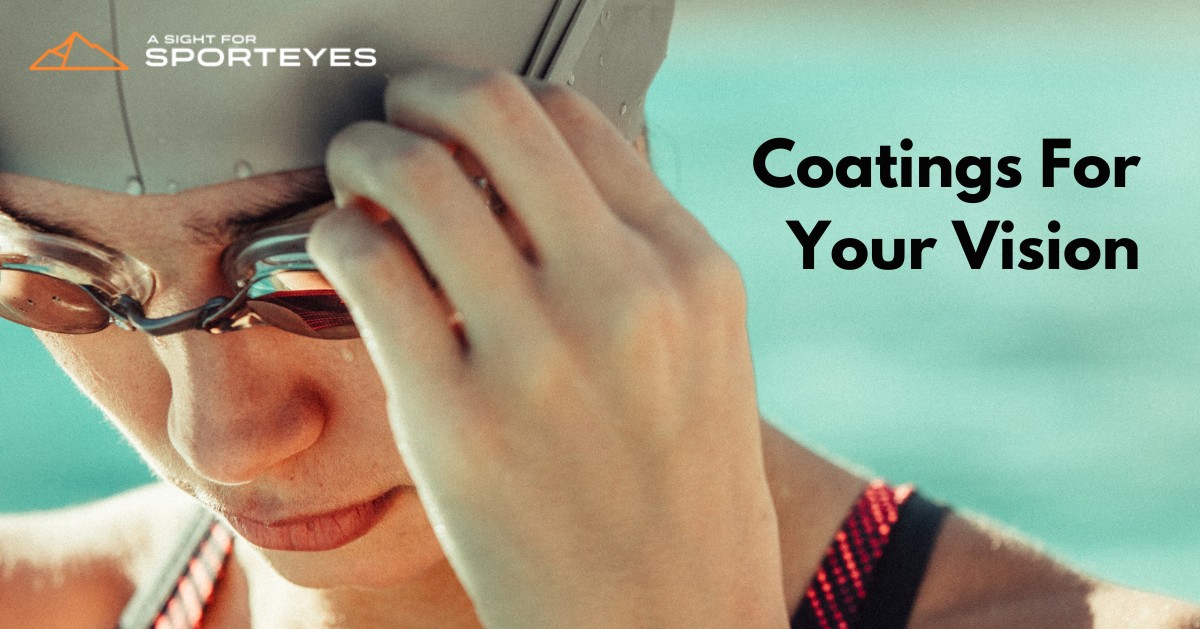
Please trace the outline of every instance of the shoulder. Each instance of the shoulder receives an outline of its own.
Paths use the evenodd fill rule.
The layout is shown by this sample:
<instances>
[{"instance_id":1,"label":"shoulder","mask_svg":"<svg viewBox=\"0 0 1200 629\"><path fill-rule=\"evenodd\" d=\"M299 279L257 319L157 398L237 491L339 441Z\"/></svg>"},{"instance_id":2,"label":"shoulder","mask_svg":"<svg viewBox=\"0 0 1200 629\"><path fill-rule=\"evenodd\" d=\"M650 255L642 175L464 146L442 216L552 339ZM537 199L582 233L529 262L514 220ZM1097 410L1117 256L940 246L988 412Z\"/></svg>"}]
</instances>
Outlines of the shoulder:
<instances>
[{"instance_id":1,"label":"shoulder","mask_svg":"<svg viewBox=\"0 0 1200 629\"><path fill-rule=\"evenodd\" d=\"M914 610L910 626L922 629L935 629L966 626L977 627L1063 627L1200 629L1200 609L1187 603L1102 582L1065 566L1015 534L975 517L952 513L947 519L935 546Z\"/></svg>"},{"instance_id":2,"label":"shoulder","mask_svg":"<svg viewBox=\"0 0 1200 629\"><path fill-rule=\"evenodd\" d=\"M170 486L157 484L126 492L101 501L57 510L0 516L0 626L52 627L113 626L138 581L149 577L188 520L195 516L195 501Z\"/></svg>"}]
</instances>

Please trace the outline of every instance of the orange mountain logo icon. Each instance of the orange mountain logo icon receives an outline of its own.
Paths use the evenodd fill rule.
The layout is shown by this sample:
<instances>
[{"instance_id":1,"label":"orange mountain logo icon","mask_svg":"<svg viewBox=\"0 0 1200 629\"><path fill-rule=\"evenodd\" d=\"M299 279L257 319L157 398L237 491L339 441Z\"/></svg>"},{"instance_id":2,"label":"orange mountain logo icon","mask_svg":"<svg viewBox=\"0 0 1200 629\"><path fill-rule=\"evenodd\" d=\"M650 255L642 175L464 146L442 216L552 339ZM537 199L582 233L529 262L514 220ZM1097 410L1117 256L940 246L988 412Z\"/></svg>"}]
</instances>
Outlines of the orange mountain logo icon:
<instances>
[{"instance_id":1,"label":"orange mountain logo icon","mask_svg":"<svg viewBox=\"0 0 1200 629\"><path fill-rule=\"evenodd\" d=\"M63 43L44 52L30 67L30 71L119 71L128 70L128 66L102 47L92 43L77 32L73 32Z\"/></svg>"}]
</instances>

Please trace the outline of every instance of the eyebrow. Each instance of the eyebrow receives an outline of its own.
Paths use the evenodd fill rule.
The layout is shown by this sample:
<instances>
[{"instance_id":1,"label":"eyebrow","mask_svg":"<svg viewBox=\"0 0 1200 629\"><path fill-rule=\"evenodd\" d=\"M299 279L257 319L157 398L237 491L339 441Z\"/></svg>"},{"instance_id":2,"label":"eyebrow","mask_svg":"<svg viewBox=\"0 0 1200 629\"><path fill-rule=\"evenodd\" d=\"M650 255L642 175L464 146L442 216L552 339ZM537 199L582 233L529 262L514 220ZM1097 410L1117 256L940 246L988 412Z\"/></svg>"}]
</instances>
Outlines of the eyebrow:
<instances>
[{"instance_id":1,"label":"eyebrow","mask_svg":"<svg viewBox=\"0 0 1200 629\"><path fill-rule=\"evenodd\" d=\"M196 234L210 241L230 241L293 217L332 200L333 193L324 172L310 173L289 176L279 185L285 192L267 196L265 200L252 201L241 210L216 223L188 223L187 227Z\"/></svg>"},{"instance_id":2,"label":"eyebrow","mask_svg":"<svg viewBox=\"0 0 1200 629\"><path fill-rule=\"evenodd\" d=\"M216 222L187 222L186 227L201 241L209 242L234 240L255 231L286 220L332 200L334 195L325 176L323 172L316 174L293 175L272 186L283 191L261 193L261 198L239 203L242 209ZM106 246L69 223L47 218L45 212L32 211L31 206L14 203L0 188L0 214L39 232L65 236L94 245Z\"/></svg>"},{"instance_id":3,"label":"eyebrow","mask_svg":"<svg viewBox=\"0 0 1200 629\"><path fill-rule=\"evenodd\" d=\"M93 240L83 235L74 228L56 221L36 217L24 209L20 209L6 197L0 197L0 214L39 232L62 235L96 244Z\"/></svg>"}]
</instances>

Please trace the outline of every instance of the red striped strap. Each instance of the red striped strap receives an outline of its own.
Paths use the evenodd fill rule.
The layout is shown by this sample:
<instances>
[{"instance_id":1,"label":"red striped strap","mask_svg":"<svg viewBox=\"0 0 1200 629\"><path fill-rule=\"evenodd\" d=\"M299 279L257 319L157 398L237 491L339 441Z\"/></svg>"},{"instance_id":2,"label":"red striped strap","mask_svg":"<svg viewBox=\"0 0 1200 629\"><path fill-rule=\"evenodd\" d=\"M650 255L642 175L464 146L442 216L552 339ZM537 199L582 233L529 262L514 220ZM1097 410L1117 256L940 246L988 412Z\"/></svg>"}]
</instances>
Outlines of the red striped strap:
<instances>
[{"instance_id":1,"label":"red striped strap","mask_svg":"<svg viewBox=\"0 0 1200 629\"><path fill-rule=\"evenodd\" d=\"M232 551L233 537L223 523L214 520L206 534L195 548L182 574L178 577L174 589L160 610L157 617L150 626L154 629L199 629L205 609L212 600L217 583L223 572L228 557Z\"/></svg>"},{"instance_id":2,"label":"red striped strap","mask_svg":"<svg viewBox=\"0 0 1200 629\"><path fill-rule=\"evenodd\" d=\"M893 528L899 517L899 508L912 494L912 485L891 488L880 480L870 483L853 506L842 527L835 535L792 621L792 627L808 629L852 629L859 626L863 604L869 595L876 567L892 538Z\"/></svg>"}]
</instances>

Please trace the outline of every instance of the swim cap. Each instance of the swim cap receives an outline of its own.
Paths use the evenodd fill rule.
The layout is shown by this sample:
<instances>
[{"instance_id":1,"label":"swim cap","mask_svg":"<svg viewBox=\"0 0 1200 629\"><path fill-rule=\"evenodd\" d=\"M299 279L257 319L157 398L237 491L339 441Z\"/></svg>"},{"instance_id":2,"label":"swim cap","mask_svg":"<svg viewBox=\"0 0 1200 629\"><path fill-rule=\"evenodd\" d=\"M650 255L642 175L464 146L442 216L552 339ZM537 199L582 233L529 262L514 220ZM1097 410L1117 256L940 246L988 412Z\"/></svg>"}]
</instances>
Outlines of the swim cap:
<instances>
[{"instance_id":1,"label":"swim cap","mask_svg":"<svg viewBox=\"0 0 1200 629\"><path fill-rule=\"evenodd\" d=\"M642 130L644 95L665 54L674 0L162 0L151 3L126 0L7 2L0 25L0 46L0 170L116 192L169 193L257 174L319 166L332 134L357 119L383 119L383 94L387 75L418 55L472 67L498 67L523 75L570 85L591 99L630 139Z\"/></svg>"}]
</instances>

